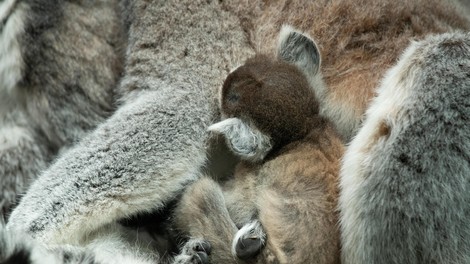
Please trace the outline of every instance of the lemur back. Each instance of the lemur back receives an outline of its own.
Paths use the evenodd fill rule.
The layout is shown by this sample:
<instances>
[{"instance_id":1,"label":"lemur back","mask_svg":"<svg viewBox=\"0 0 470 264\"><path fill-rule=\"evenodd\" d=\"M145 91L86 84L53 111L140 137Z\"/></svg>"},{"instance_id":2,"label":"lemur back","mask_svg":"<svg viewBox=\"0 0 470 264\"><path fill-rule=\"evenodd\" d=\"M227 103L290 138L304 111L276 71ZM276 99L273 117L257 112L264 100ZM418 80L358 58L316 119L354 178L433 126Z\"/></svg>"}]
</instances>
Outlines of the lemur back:
<instances>
[{"instance_id":1,"label":"lemur back","mask_svg":"<svg viewBox=\"0 0 470 264\"><path fill-rule=\"evenodd\" d=\"M339 170L339 161L343 151L341 140L329 121L319 115L319 105L306 77L296 65L286 62L283 58L295 55L299 60L308 60L319 69L320 58L314 42L305 35L285 27L280 42L280 49L296 45L300 50L282 50L283 57L276 59L259 54L229 74L221 90L221 110L224 120L209 127L211 131L222 133L226 138L229 146L242 160L235 170L234 179L221 186L225 202L221 202L212 192L222 192L206 179L192 186L179 205L175 216L178 227L187 231L191 237L205 240L212 245L212 252L209 257L212 263L236 263L242 261L266 263L339 263L339 231L337 227L336 202L338 194L337 181ZM213 211L207 212L213 216L198 215L198 206L210 202ZM177 259L180 263L189 263L191 249L186 248ZM202 219L216 226L190 224L191 219ZM218 227L223 223L232 222L228 227ZM186 246L190 248L194 241L190 240ZM190 230L184 225L197 226ZM219 238L214 236L220 231Z\"/></svg>"}]
</instances>

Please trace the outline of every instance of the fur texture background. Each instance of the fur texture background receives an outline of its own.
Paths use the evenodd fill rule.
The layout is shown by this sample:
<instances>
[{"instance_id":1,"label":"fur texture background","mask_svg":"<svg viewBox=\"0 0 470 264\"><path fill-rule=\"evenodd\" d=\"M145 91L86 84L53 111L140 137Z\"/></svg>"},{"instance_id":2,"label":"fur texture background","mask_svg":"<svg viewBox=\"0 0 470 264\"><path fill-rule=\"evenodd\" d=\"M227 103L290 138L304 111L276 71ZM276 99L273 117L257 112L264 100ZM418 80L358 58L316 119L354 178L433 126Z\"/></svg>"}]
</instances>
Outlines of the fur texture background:
<instances>
[{"instance_id":1,"label":"fur texture background","mask_svg":"<svg viewBox=\"0 0 470 264\"><path fill-rule=\"evenodd\" d=\"M228 72L256 50L272 53L281 24L288 23L312 35L320 47L327 90L316 92L322 102L321 111L335 122L344 139L349 140L358 128L366 108L382 75L393 64L412 38L420 39L426 34L469 29L468 9L453 0L376 1L372 0L266 1L162 1L122 0L124 23L117 21L120 15L114 15L117 1L75 1L35 0L14 2L7 0L0 3L0 19L4 22L1 39L0 58L15 62L0 70L0 76L13 76L6 82L1 82L0 95L12 104L2 102L0 109L0 154L2 174L11 176L0 177L1 188L5 188L4 208L8 208L19 192L23 192L30 180L41 174L13 213L8 224L8 232L24 232L38 239L40 244L73 244L83 251L109 224L138 212L145 212L164 207L167 202L175 197L191 182L200 177L199 172L207 162L210 137L205 128L218 117L215 92ZM51 167L40 174L63 146L77 140L99 123L98 128L58 157ZM126 57L121 85L115 85L121 71L122 51ZM114 109L113 93L119 98L118 110L106 119ZM11 29L7 17L20 21ZM121 43L128 41L126 50L121 50ZM8 31L11 37L3 38Z\"/></svg>"}]
</instances>

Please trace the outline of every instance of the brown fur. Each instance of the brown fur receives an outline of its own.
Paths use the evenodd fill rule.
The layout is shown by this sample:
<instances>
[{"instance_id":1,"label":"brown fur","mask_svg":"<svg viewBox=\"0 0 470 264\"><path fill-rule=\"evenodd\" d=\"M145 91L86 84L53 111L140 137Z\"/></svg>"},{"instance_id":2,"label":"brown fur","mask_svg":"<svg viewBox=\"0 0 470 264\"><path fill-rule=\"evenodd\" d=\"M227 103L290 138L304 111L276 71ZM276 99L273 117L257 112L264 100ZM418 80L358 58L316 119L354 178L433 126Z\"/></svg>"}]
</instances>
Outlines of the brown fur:
<instances>
[{"instance_id":1,"label":"brown fur","mask_svg":"<svg viewBox=\"0 0 470 264\"><path fill-rule=\"evenodd\" d=\"M245 160L237 166L233 180L225 185L223 190L212 181L206 178L191 186L184 195L176 210L176 225L194 238L200 238L209 241L212 246L211 263L243 263L230 254L231 244L238 227L245 225L254 218L259 219L267 235L267 243L264 249L252 262L257 263L339 263L339 234L335 209L338 195L337 178L339 171L339 160L343 152L343 146L338 136L328 121L318 115L318 103L304 75L295 67L284 62L272 60L265 56L256 56L228 76L223 86L221 105L223 116L248 119L272 139L274 148L260 164Z\"/></svg>"},{"instance_id":2,"label":"brown fur","mask_svg":"<svg viewBox=\"0 0 470 264\"><path fill-rule=\"evenodd\" d=\"M259 55L248 60L244 65L228 76L223 86L221 108L223 114L227 117L246 117L252 120L261 131L271 136L276 144L282 145L305 137L309 130L318 122L318 104L313 93L309 92L309 85L304 75L294 66L280 61L276 61L266 56Z\"/></svg>"},{"instance_id":3,"label":"brown fur","mask_svg":"<svg viewBox=\"0 0 470 264\"><path fill-rule=\"evenodd\" d=\"M227 8L238 6L235 10L241 19L254 47L261 52L272 52L276 46L277 35L282 24L288 24L313 36L320 48L322 55L325 59L322 63L323 73L328 89L328 98L334 106L344 107L345 122L352 122L351 126L338 127L345 138L350 138L358 127L367 106L386 69L393 65L401 53L408 45L411 39L420 39L431 33L440 33L456 30L470 31L470 25L468 3L463 5L456 0L302 0L298 1L286 0L271 1L257 0L255 1L241 1L237 6L229 0L226 4Z\"/></svg>"}]
</instances>

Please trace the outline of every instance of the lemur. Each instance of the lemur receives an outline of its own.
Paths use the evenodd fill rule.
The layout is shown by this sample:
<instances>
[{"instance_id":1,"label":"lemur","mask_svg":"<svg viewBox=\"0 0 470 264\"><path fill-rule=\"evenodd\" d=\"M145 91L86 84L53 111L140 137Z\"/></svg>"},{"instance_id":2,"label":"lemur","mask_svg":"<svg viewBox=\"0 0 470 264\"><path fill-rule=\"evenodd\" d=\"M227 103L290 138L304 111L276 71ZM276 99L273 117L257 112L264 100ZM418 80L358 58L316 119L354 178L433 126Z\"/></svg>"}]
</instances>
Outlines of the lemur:
<instances>
[{"instance_id":1,"label":"lemur","mask_svg":"<svg viewBox=\"0 0 470 264\"><path fill-rule=\"evenodd\" d=\"M115 88L123 70L126 37L124 25L120 15L119 0L88 2L84 1L36 0L23 1L19 0L6 0L0 2L0 218L6 218L33 181L44 171L53 160L114 112L117 92Z\"/></svg>"},{"instance_id":2,"label":"lemur","mask_svg":"<svg viewBox=\"0 0 470 264\"><path fill-rule=\"evenodd\" d=\"M470 33L449 33L428 37L421 41L412 43L405 51L396 65L387 72L369 108L363 125L347 150L341 170L341 195L340 202L342 241L342 262L346 264L369 263L373 264L402 263L470 263L470 52Z\"/></svg>"},{"instance_id":3,"label":"lemur","mask_svg":"<svg viewBox=\"0 0 470 264\"><path fill-rule=\"evenodd\" d=\"M231 69L254 54L234 13L222 9L220 1L190 0L145 1L141 0L122 0L121 4L127 40L123 76L116 88L118 108L108 118L57 158L31 185L9 217L5 232L15 238L22 234L47 248L56 246L65 248L74 247L77 252L96 247L109 249L105 252L119 252L122 247L111 240L97 247L95 241L103 241L102 229L114 230L114 236L125 240L129 238L126 229L122 233L121 221L142 213L149 213L162 210L173 200L177 198L187 186L199 177L199 173L206 165L211 144L211 135L206 129L219 115L217 104L217 88ZM53 2L64 6L59 9L39 9L46 12L61 11L73 13L68 18L77 16L85 20L90 17L87 12L74 13L70 11L81 4L93 8L103 7L110 1L57 1ZM137 254L151 247L144 243L144 249L130 237L130 251ZM94 57L99 50L89 42L86 51L77 53ZM115 263L118 254L109 254L108 263ZM160 259L157 252L152 251L151 260ZM57 254L59 259L65 259L59 250L50 253ZM99 13L97 22L104 18L105 13ZM95 70L94 74L99 75L108 71ZM23 247L25 255L31 254L31 250ZM102 62L113 67L118 63ZM114 27L102 24L106 30ZM0 246L0 256L5 251ZM21 249L21 240L17 245ZM11 251L6 251L7 258Z\"/></svg>"},{"instance_id":4,"label":"lemur","mask_svg":"<svg viewBox=\"0 0 470 264\"><path fill-rule=\"evenodd\" d=\"M175 263L238 263L242 260L260 263L339 263L339 234L336 209L338 192L337 183L343 147L342 141L330 122L319 114L319 104L312 88L297 64L310 68L312 74L320 76L320 55L315 43L311 38L286 26L281 31L277 58L259 54L253 57L229 74L224 83L220 95L220 104L223 120L210 126L209 130L224 135L231 150L243 160L235 168L234 179L220 187L208 178L201 180L190 187L175 210L175 221L178 228L189 233L190 239L180 255L175 259Z\"/></svg>"},{"instance_id":5,"label":"lemur","mask_svg":"<svg viewBox=\"0 0 470 264\"><path fill-rule=\"evenodd\" d=\"M336 124L339 132L346 140L352 137L360 123L367 103L374 93L374 88L384 72L395 60L411 39L421 38L426 34L470 29L467 10L455 0L383 0L249 1L168 0L164 1L122 0L126 29L128 27L125 69L122 80L118 86L119 109L88 135L58 157L29 188L10 217L7 228L15 239L22 231L35 238L37 243L58 246L97 247L89 238L108 226L134 215L162 210L192 182L198 178L209 157L206 143L211 140L206 129L218 116L213 89L220 85L230 68L252 55L254 49L270 50L281 24L289 23L315 37L326 56L322 67L326 85L327 91L318 91L321 112ZM30 0L17 3L32 3L47 16L36 16L44 22L53 22L51 14L64 11L67 17L82 19L89 18L89 13L69 11L84 3L103 19L101 8L110 1L68 1L50 0L54 4L60 4L61 8L43 8L48 1ZM99 50L88 40L85 54ZM50 48L51 41L45 40L43 45L29 51ZM114 66L120 63L97 59L105 65ZM60 35L45 34L55 40L64 40ZM115 28L97 20L98 24L107 29ZM50 29L47 23L38 25L40 30ZM47 127L52 119L39 119ZM116 259L112 253L107 263L114 263ZM104 246L110 250L113 246L112 240ZM0 16L3 20L4 9L0 6ZM119 246L113 250L105 252L120 252ZM130 252L140 252L138 248Z\"/></svg>"}]
</instances>

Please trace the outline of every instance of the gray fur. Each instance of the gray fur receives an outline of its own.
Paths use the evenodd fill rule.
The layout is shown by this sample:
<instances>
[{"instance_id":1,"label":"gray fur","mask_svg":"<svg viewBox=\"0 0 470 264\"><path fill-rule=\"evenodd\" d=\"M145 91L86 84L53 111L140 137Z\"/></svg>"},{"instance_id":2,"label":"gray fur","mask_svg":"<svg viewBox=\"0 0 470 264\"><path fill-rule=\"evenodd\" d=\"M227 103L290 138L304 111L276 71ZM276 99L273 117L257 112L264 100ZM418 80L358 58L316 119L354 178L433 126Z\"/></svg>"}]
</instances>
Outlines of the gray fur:
<instances>
[{"instance_id":1,"label":"gray fur","mask_svg":"<svg viewBox=\"0 0 470 264\"><path fill-rule=\"evenodd\" d=\"M349 148L344 160L341 178L341 214L343 263L381 263L470 263L470 73L470 34L449 33L429 37L410 46L396 66L389 71L370 108L363 126Z\"/></svg>"},{"instance_id":2,"label":"gray fur","mask_svg":"<svg viewBox=\"0 0 470 264\"><path fill-rule=\"evenodd\" d=\"M122 95L120 108L94 131L63 155L37 179L12 214L7 227L13 231L23 231L45 243L56 243L87 244L87 234L98 230L107 224L138 212L146 212L161 208L178 194L191 182L197 179L199 171L206 161L206 150L209 140L208 125L217 118L216 91L229 69L253 53L235 16L222 10L217 1L174 1L127 1L125 17L129 18L129 43L127 51L126 70L119 89Z\"/></svg>"},{"instance_id":3,"label":"gray fur","mask_svg":"<svg viewBox=\"0 0 470 264\"><path fill-rule=\"evenodd\" d=\"M144 264L159 263L159 259L158 255L153 254L146 250L147 246L136 240L132 241L125 238L125 231L121 228L114 226L109 226L103 229L97 234L93 234L89 244L85 247L79 247L70 245L52 246L46 246L33 240L27 235L18 233L18 232L13 233L6 230L0 224L0 263L5 264L41 264L45 263L50 264Z\"/></svg>"},{"instance_id":4,"label":"gray fur","mask_svg":"<svg viewBox=\"0 0 470 264\"><path fill-rule=\"evenodd\" d=\"M8 44L5 54L0 53L0 64L4 65L13 59L10 54L15 54L14 61L4 72L9 78L9 82L0 81L0 162L0 211L6 214L29 185L57 154L76 142L114 111L115 87L122 71L125 36L122 24L119 18L119 9L118 0L87 1L37 0L16 1L8 15L3 18L5 22L0 33L0 40Z\"/></svg>"}]
</instances>

